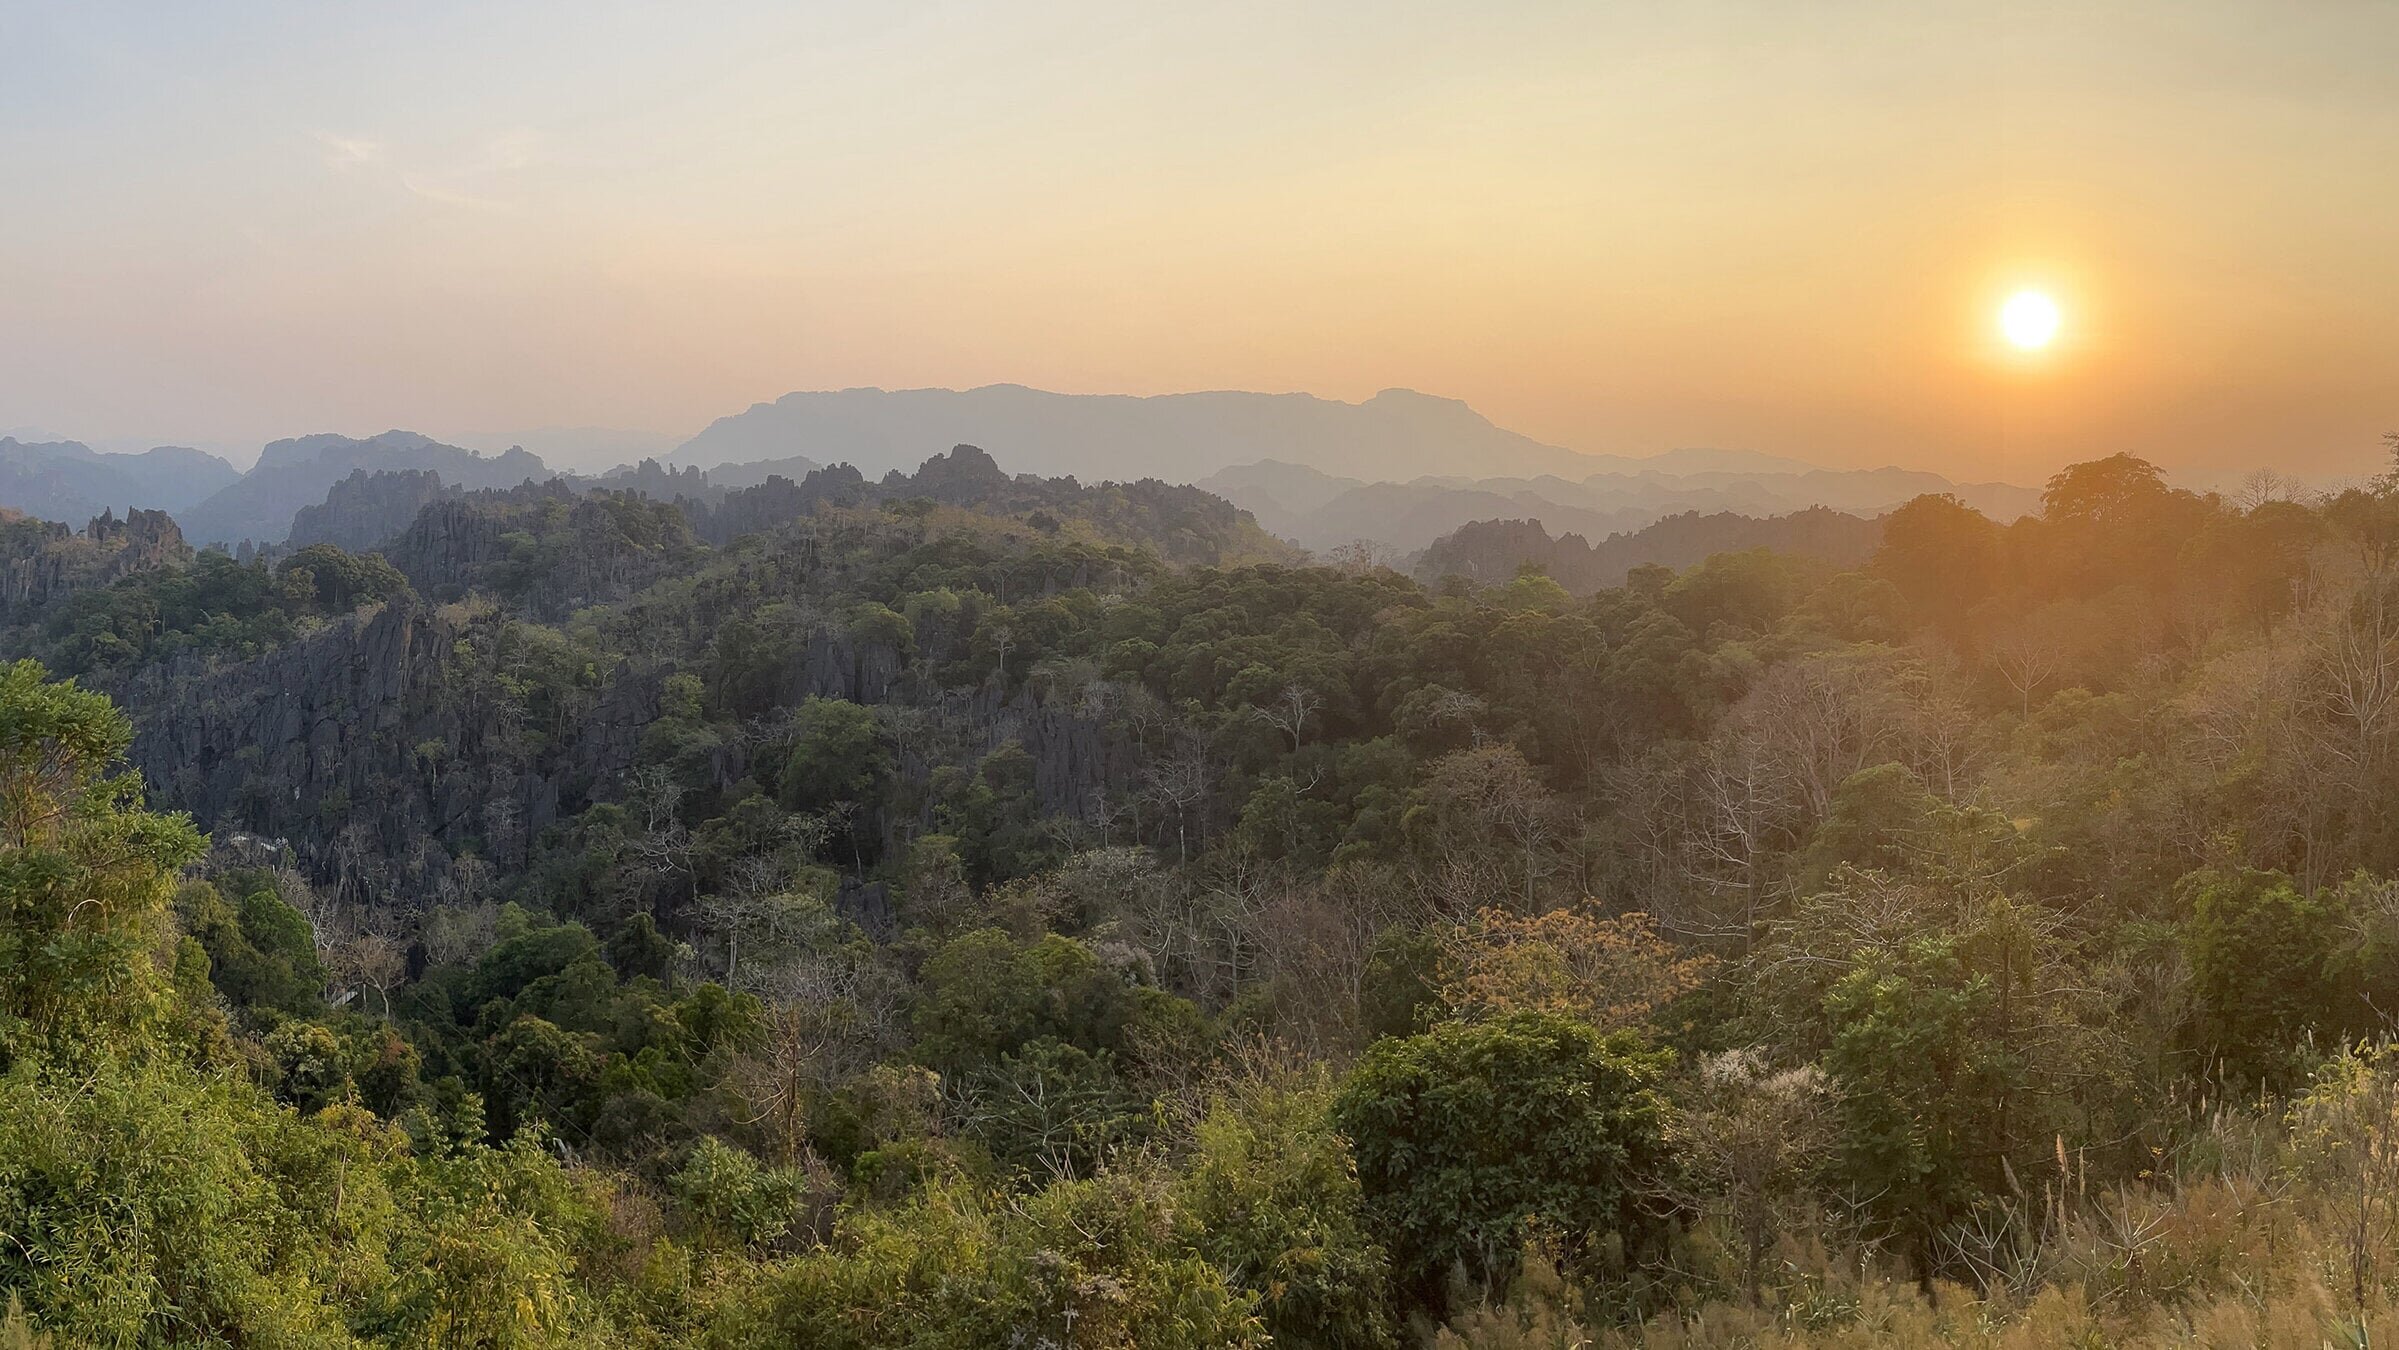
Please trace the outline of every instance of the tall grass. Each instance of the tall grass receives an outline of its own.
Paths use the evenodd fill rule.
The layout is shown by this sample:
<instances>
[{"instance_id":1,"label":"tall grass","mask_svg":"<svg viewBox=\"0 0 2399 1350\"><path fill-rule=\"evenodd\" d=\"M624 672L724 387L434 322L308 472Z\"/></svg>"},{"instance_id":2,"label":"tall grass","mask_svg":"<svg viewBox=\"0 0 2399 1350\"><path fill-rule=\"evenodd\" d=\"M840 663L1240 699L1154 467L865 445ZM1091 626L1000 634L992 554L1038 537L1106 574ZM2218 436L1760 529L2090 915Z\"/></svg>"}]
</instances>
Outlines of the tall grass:
<instances>
[{"instance_id":1,"label":"tall grass","mask_svg":"<svg viewBox=\"0 0 2399 1350\"><path fill-rule=\"evenodd\" d=\"M2144 1176L2114 1187L2069 1183L1995 1205L1945 1235L1957 1281L1920 1284L1868 1243L1826 1241L1830 1222L1782 1234L1755 1299L1743 1293L1743 1244L1714 1220L1693 1230L1672 1306L1631 1328L1594 1315L1606 1294L1535 1251L1506 1299L1470 1307L1429 1337L1436 1350L1842 1350L1854 1347L1984 1347L1990 1350L2181 1347L2399 1348L2399 1057L2377 1052L2343 1056L2329 1064L2308 1093L2286 1104L2214 1112Z\"/></svg>"}]
</instances>

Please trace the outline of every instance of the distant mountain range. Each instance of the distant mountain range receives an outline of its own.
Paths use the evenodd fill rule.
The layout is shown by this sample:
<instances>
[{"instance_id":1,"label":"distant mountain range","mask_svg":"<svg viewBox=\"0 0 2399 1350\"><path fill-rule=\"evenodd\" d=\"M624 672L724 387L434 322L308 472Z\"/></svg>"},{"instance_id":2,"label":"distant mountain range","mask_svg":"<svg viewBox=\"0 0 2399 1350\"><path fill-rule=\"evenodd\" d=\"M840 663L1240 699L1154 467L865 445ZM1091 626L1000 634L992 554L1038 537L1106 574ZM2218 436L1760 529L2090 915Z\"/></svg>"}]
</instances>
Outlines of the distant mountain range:
<instances>
[{"instance_id":1,"label":"distant mountain range","mask_svg":"<svg viewBox=\"0 0 2399 1350\"><path fill-rule=\"evenodd\" d=\"M678 472L651 459L595 477L562 473L520 445L489 455L408 431L396 430L365 438L320 434L272 442L247 474L197 450L167 447L140 454L100 454L77 442L24 442L0 437L0 508L75 526L108 510L163 509L173 515L185 539L195 546L332 542L354 549L367 547L402 528L430 501L483 489L501 489L559 478L642 493L667 502L683 495L710 502L778 476L797 482L821 465L798 456Z\"/></svg>"},{"instance_id":2,"label":"distant mountain range","mask_svg":"<svg viewBox=\"0 0 2399 1350\"><path fill-rule=\"evenodd\" d=\"M1624 584L1632 568L1655 564L1681 571L1717 554L1760 549L1815 559L1841 567L1855 567L1870 558L1882 540L1883 521L1819 506L1783 515L1760 517L1727 512L1683 512L1592 542L1571 531L1553 538L1537 521L1492 519L1470 524L1434 543L1415 560L1415 575L1430 584L1455 575L1485 585L1505 582L1530 563L1574 594L1585 595Z\"/></svg>"},{"instance_id":3,"label":"distant mountain range","mask_svg":"<svg viewBox=\"0 0 2399 1350\"><path fill-rule=\"evenodd\" d=\"M1937 474L1893 468L1838 471L1762 456L1743 457L1715 451L1677 451L1646 460L1587 457L1637 469L1610 468L1575 480L1552 475L1529 478L1422 477L1406 482L1374 482L1328 475L1307 466L1270 460L1222 470L1196 483L1251 511L1266 529L1317 551L1368 539L1411 554L1474 521L1529 520L1555 534L1599 539L1684 513L1772 516L1821 507L1872 517L1925 493L1952 493L1996 520L2009 521L2038 509L2040 495L2032 489L1997 483L1959 484Z\"/></svg>"},{"instance_id":4,"label":"distant mountain range","mask_svg":"<svg viewBox=\"0 0 2399 1350\"><path fill-rule=\"evenodd\" d=\"M870 481L917 466L956 445L982 445L1013 474L1129 482L1151 479L1202 487L1251 512L1268 532L1317 551L1365 540L1411 555L1474 521L1529 520L1553 534L1605 539L1681 513L1776 516L1820 506L1871 517L1926 492L1951 492L2001 521L2038 508L2034 490L1997 483L1960 484L1934 473L1899 469L1829 470L1802 461L1740 450L1680 449L1648 458L1578 453L1498 427L1463 403L1395 388L1355 404L1306 395L1215 392L1153 396L1068 395L1006 385L963 390L800 392L717 421L658 461L665 440L650 433L560 427L525 434L588 475L622 453L626 457L597 481L659 498L708 498L846 463ZM398 429L363 439L323 433L270 443L247 475L198 450L162 448L141 455L99 454L78 443L0 441L0 506L75 524L113 506L168 509L194 545L283 542L305 507L304 536L355 541L433 497L561 477L561 462L518 443L490 454ZM423 475L409 482L350 481L353 475Z\"/></svg>"},{"instance_id":5,"label":"distant mountain range","mask_svg":"<svg viewBox=\"0 0 2399 1350\"><path fill-rule=\"evenodd\" d=\"M238 480L241 474L222 458L185 447L160 447L139 453L103 453L75 441L26 442L0 437L0 504L36 517L79 524L108 510L122 513L132 509L162 509L177 513Z\"/></svg>"},{"instance_id":6,"label":"distant mountain range","mask_svg":"<svg viewBox=\"0 0 2399 1350\"><path fill-rule=\"evenodd\" d=\"M269 443L250 472L184 511L174 512L186 538L194 545L280 542L290 534L298 511L324 503L332 489L357 470L430 470L446 485L465 489L510 487L555 476L539 457L517 447L490 458L416 433L394 430L364 440L325 433Z\"/></svg>"},{"instance_id":7,"label":"distant mountain range","mask_svg":"<svg viewBox=\"0 0 2399 1350\"><path fill-rule=\"evenodd\" d=\"M646 458L666 458L684 438L680 436L641 430L597 427L544 427L505 433L457 435L451 441L486 454L496 454L518 447L537 455L554 471L599 475L616 467L634 464Z\"/></svg>"},{"instance_id":8,"label":"distant mountain range","mask_svg":"<svg viewBox=\"0 0 2399 1350\"><path fill-rule=\"evenodd\" d=\"M1462 402L1392 389L1356 405L1302 394L1203 392L1149 397L1057 394L1009 384L960 391L859 389L795 393L715 422L676 451L673 462L701 467L801 455L826 463L849 462L871 476L910 469L926 455L963 442L982 446L1018 472L1128 481L1149 477L1185 483L1233 465L1271 458L1305 464L1326 473L1373 478L1408 478L1472 467L1483 472L1517 474L1593 472L1592 458L1497 427Z\"/></svg>"},{"instance_id":9,"label":"distant mountain range","mask_svg":"<svg viewBox=\"0 0 2399 1350\"><path fill-rule=\"evenodd\" d=\"M730 491L757 486L778 475L797 482L824 464L802 455L747 463L723 464L711 467L705 471L707 485L711 488Z\"/></svg>"},{"instance_id":10,"label":"distant mountain range","mask_svg":"<svg viewBox=\"0 0 2399 1350\"><path fill-rule=\"evenodd\" d=\"M1680 449L1652 457L1583 454L1500 428L1461 402L1395 388L1356 405L1307 395L1212 392L1147 397L1067 395L1002 384L963 391L858 389L795 393L715 422L676 451L671 462L704 468L801 454L820 463L850 462L870 475L901 469L952 443L980 444L1017 472L1126 480L1150 477L1202 486L1249 510L1273 533L1316 550L1368 539L1409 554L1474 520L1529 518L1556 532L1602 538L1684 512L1773 515L1819 506L1872 515L1927 492L1953 492L1996 519L2009 520L2038 508L2035 490L1997 483L1960 484L1934 473L1899 469L1827 470L1804 461L1737 450Z\"/></svg>"}]
</instances>

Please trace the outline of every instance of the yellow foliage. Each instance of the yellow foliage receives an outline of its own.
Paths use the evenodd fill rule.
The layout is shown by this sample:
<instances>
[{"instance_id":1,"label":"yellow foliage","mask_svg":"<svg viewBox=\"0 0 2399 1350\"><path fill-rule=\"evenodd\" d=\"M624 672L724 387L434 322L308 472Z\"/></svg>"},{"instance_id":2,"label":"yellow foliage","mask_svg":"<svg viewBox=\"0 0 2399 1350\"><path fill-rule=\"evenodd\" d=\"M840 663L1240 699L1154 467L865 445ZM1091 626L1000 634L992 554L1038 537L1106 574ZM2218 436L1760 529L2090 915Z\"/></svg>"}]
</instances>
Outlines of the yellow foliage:
<instances>
[{"instance_id":1,"label":"yellow foliage","mask_svg":"<svg viewBox=\"0 0 2399 1350\"><path fill-rule=\"evenodd\" d=\"M24 1316L20 1297L12 1291L9 1296L5 1316L0 1316L0 1350L52 1350L52 1339L35 1331Z\"/></svg>"},{"instance_id":2,"label":"yellow foliage","mask_svg":"<svg viewBox=\"0 0 2399 1350\"><path fill-rule=\"evenodd\" d=\"M1445 1003L1465 1016L1497 1016L1530 1011L1570 1016L1607 1030L1631 1024L1701 983L1711 963L1709 957L1684 955L1658 933L1655 923L1644 913L1602 916L1587 909L1560 909L1532 916L1487 907L1446 936L1440 964L1440 993Z\"/></svg>"}]
</instances>

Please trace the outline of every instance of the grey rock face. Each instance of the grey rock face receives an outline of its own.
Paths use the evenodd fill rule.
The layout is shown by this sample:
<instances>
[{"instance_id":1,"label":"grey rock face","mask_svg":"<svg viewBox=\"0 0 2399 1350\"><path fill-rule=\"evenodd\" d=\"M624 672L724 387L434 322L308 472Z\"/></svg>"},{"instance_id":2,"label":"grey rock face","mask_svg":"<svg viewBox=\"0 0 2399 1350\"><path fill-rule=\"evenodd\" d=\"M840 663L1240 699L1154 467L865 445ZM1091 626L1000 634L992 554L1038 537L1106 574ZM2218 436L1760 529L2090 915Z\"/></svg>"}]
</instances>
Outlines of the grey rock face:
<instances>
[{"instance_id":1,"label":"grey rock face","mask_svg":"<svg viewBox=\"0 0 2399 1350\"><path fill-rule=\"evenodd\" d=\"M347 884L373 879L378 896L404 903L423 896L461 846L475 840L493 860L514 865L538 830L607 791L631 768L640 729L658 718L660 679L622 666L563 741L537 754L513 714L457 652L468 633L460 623L420 603L401 601L350 617L251 660L226 663L195 655L145 669L108 692L134 712L137 732L131 754L159 804L189 811L202 828L286 840L305 869Z\"/></svg>"},{"instance_id":2,"label":"grey rock face","mask_svg":"<svg viewBox=\"0 0 2399 1350\"><path fill-rule=\"evenodd\" d=\"M203 545L247 540L278 544L288 535L298 511L324 501L331 489L356 470L428 470L439 474L443 482L463 489L502 488L553 476L539 458L518 448L489 457L407 432L395 431L362 440L329 434L278 441L266 447L258 464L247 475L177 515L190 537Z\"/></svg>"},{"instance_id":3,"label":"grey rock face","mask_svg":"<svg viewBox=\"0 0 2399 1350\"><path fill-rule=\"evenodd\" d=\"M301 508L294 516L288 542L293 549L326 542L352 552L368 551L407 529L426 506L455 493L445 487L438 473L431 470L368 470L361 468L333 486L321 504Z\"/></svg>"},{"instance_id":4,"label":"grey rock face","mask_svg":"<svg viewBox=\"0 0 2399 1350\"><path fill-rule=\"evenodd\" d=\"M4 626L70 592L104 586L131 573L190 560L192 553L174 520L164 511L134 510L121 520L105 511L78 533L62 523L24 518L0 522L0 626Z\"/></svg>"}]
</instances>

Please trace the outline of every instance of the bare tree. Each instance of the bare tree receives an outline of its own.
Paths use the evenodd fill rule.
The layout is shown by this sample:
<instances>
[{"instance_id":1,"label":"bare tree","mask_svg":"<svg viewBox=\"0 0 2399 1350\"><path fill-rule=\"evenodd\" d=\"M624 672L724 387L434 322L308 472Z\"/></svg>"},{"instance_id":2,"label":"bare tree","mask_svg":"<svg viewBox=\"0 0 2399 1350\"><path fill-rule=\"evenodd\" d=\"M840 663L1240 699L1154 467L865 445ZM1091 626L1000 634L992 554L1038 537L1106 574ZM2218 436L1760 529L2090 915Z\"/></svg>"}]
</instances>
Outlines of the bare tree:
<instances>
[{"instance_id":1,"label":"bare tree","mask_svg":"<svg viewBox=\"0 0 2399 1350\"><path fill-rule=\"evenodd\" d=\"M1957 698L1944 694L1930 694L1914 706L1912 723L1907 740L1911 747L1910 762L1919 781L1938 797L1948 801L1959 801L1975 765L1976 720L1970 708Z\"/></svg>"},{"instance_id":2,"label":"bare tree","mask_svg":"<svg viewBox=\"0 0 2399 1350\"><path fill-rule=\"evenodd\" d=\"M1367 968L1377 939L1391 927L1416 922L1423 916L1407 885L1385 867L1349 862L1303 884L1277 886L1266 892L1252 925L1260 971L1276 985L1277 1024L1304 1040L1319 1055L1347 1050L1364 1040L1359 1020Z\"/></svg>"},{"instance_id":3,"label":"bare tree","mask_svg":"<svg viewBox=\"0 0 2399 1350\"><path fill-rule=\"evenodd\" d=\"M1462 726L1466 728L1469 740L1477 746L1484 742L1478 722L1487 710L1487 705L1483 699L1468 692L1444 688L1435 698L1429 711L1430 719L1438 726Z\"/></svg>"},{"instance_id":4,"label":"bare tree","mask_svg":"<svg viewBox=\"0 0 2399 1350\"><path fill-rule=\"evenodd\" d=\"M1327 550L1323 556L1326 565L1340 571L1354 575L1361 575L1394 565L1397 554L1392 546L1382 541L1364 538L1360 538Z\"/></svg>"},{"instance_id":5,"label":"bare tree","mask_svg":"<svg viewBox=\"0 0 2399 1350\"><path fill-rule=\"evenodd\" d=\"M2058 677L2066 669L2066 654L2063 645L2050 627L2028 620L2017 623L1995 640L1991 647L1994 666L2012 690L2020 696L2022 714L2029 716L2032 695Z\"/></svg>"},{"instance_id":6,"label":"bare tree","mask_svg":"<svg viewBox=\"0 0 2399 1350\"><path fill-rule=\"evenodd\" d=\"M335 867L336 896L344 901L360 903L380 889L385 870L372 830L362 821L353 820L336 832L331 851Z\"/></svg>"},{"instance_id":7,"label":"bare tree","mask_svg":"<svg viewBox=\"0 0 2399 1350\"><path fill-rule=\"evenodd\" d=\"M1303 684L1294 682L1285 686L1274 703L1252 708L1251 713L1254 718L1280 730L1291 738L1293 754L1301 749L1305 726L1325 704L1324 698Z\"/></svg>"},{"instance_id":8,"label":"bare tree","mask_svg":"<svg viewBox=\"0 0 2399 1350\"><path fill-rule=\"evenodd\" d=\"M1435 841L1446 880L1453 884L1513 869L1509 887L1528 910L1535 909L1541 880L1556 868L1555 848L1569 821L1533 767L1511 746L1490 746L1455 752L1436 762L1425 784L1436 824ZM1475 909L1497 897L1472 897L1453 892L1451 901L1473 898ZM1460 917L1467 909L1451 909Z\"/></svg>"},{"instance_id":9,"label":"bare tree","mask_svg":"<svg viewBox=\"0 0 2399 1350\"><path fill-rule=\"evenodd\" d=\"M2387 745L2393 710L2399 706L2399 599L2394 587L2370 577L2349 595L2333 601L2339 606L2316 624L2313 648L2316 697L2329 721L2346 732L2339 753L2363 771L2372 768Z\"/></svg>"},{"instance_id":10,"label":"bare tree","mask_svg":"<svg viewBox=\"0 0 2399 1350\"><path fill-rule=\"evenodd\" d=\"M2300 501L2307 491L2301 480L2270 468L2260 468L2247 474L2231 499L2233 505L2244 514L2269 503Z\"/></svg>"},{"instance_id":11,"label":"bare tree","mask_svg":"<svg viewBox=\"0 0 2399 1350\"><path fill-rule=\"evenodd\" d=\"M407 941L388 911L378 911L362 905L324 899L304 888L281 888L289 904L295 893L309 905L300 911L309 923L320 961L335 986L344 991L341 1002L361 986L376 989L383 1018L390 1020L390 992L405 982L407 971Z\"/></svg>"},{"instance_id":12,"label":"bare tree","mask_svg":"<svg viewBox=\"0 0 2399 1350\"><path fill-rule=\"evenodd\" d=\"M321 964L328 963L329 954L351 935L351 911L311 885L299 872L281 867L274 875L276 895L308 923L315 952Z\"/></svg>"},{"instance_id":13,"label":"bare tree","mask_svg":"<svg viewBox=\"0 0 2399 1350\"><path fill-rule=\"evenodd\" d=\"M342 950L341 968L354 980L376 990L384 1020L388 1022L391 1016L390 992L405 981L407 968L406 947L397 936L369 927L353 936Z\"/></svg>"},{"instance_id":14,"label":"bare tree","mask_svg":"<svg viewBox=\"0 0 2399 1350\"><path fill-rule=\"evenodd\" d=\"M692 835L679 816L683 790L664 767L652 765L635 770L629 779L628 804L639 827L627 839L628 852L644 872L670 887L677 899L687 902L694 898L696 878L692 863Z\"/></svg>"},{"instance_id":15,"label":"bare tree","mask_svg":"<svg viewBox=\"0 0 2399 1350\"><path fill-rule=\"evenodd\" d=\"M806 929L808 920L823 909L813 898L793 894L788 888L796 867L788 854L765 852L739 856L728 868L724 886L695 902L701 925L709 932L724 938L723 981L728 988L752 989L743 960L746 952L753 960L774 960Z\"/></svg>"},{"instance_id":16,"label":"bare tree","mask_svg":"<svg viewBox=\"0 0 2399 1350\"><path fill-rule=\"evenodd\" d=\"M486 845L494 858L510 863L525 862L527 843L523 826L523 813L514 795L496 790L483 809Z\"/></svg>"},{"instance_id":17,"label":"bare tree","mask_svg":"<svg viewBox=\"0 0 2399 1350\"><path fill-rule=\"evenodd\" d=\"M497 941L498 907L487 900L437 906L424 922L420 935L428 962L435 966L462 965L489 950Z\"/></svg>"},{"instance_id":18,"label":"bare tree","mask_svg":"<svg viewBox=\"0 0 2399 1350\"><path fill-rule=\"evenodd\" d=\"M984 635L996 654L994 679L1003 692L1007 683L1006 663L1008 654L1014 644L1012 628L1003 624L984 629Z\"/></svg>"},{"instance_id":19,"label":"bare tree","mask_svg":"<svg viewBox=\"0 0 2399 1350\"><path fill-rule=\"evenodd\" d=\"M1745 949L1754 939L1759 921L1774 898L1772 862L1796 844L1810 817L1808 793L1792 757L1775 754L1762 740L1731 730L1710 740L1691 762L1687 803L1693 813L1681 841L1689 877L1715 902L1708 907L1715 935L1736 937Z\"/></svg>"},{"instance_id":20,"label":"bare tree","mask_svg":"<svg viewBox=\"0 0 2399 1350\"><path fill-rule=\"evenodd\" d=\"M805 955L777 966L771 978L761 982L767 1003L763 1034L757 1046L734 1063L728 1082L750 1109L743 1123L763 1129L780 1161L793 1162L808 1156L808 1116L812 1103L898 1049L904 1042L904 982L873 954L844 947Z\"/></svg>"},{"instance_id":21,"label":"bare tree","mask_svg":"<svg viewBox=\"0 0 2399 1350\"><path fill-rule=\"evenodd\" d=\"M1152 758L1143 772L1148 795L1165 809L1175 832L1178 861L1189 861L1191 836L1195 810L1207 801L1213 786L1212 760L1205 737L1194 729L1184 728L1166 753ZM1203 842L1205 820L1199 820Z\"/></svg>"},{"instance_id":22,"label":"bare tree","mask_svg":"<svg viewBox=\"0 0 2399 1350\"><path fill-rule=\"evenodd\" d=\"M1910 660L1870 649L1864 652L1838 652L1809 656L1780 665L1761 678L1728 723L1728 734L1755 741L1764 755L1779 762L1781 772L1797 785L1810 821L1825 817L1837 786L1859 770L1902 753L1916 722L1913 712L1927 683L1924 672Z\"/></svg>"}]
</instances>

